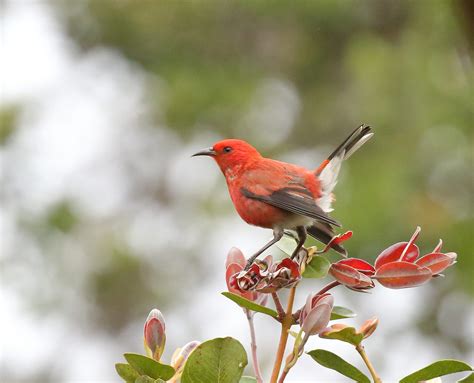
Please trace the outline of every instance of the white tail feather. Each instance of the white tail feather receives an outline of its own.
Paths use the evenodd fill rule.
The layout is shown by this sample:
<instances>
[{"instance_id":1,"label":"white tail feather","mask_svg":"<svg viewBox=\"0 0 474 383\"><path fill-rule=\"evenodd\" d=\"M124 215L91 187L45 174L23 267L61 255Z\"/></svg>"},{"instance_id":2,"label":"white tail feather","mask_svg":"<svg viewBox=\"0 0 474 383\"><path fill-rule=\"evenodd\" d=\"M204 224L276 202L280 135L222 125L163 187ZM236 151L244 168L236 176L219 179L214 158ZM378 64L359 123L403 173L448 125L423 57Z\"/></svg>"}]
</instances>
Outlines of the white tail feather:
<instances>
[{"instance_id":1,"label":"white tail feather","mask_svg":"<svg viewBox=\"0 0 474 383\"><path fill-rule=\"evenodd\" d=\"M367 125L361 125L331 154L329 161L318 176L320 182L322 195L317 199L317 203L324 212L330 212L333 210L331 206L334 199L333 195L333 191L336 185L342 162L347 159L375 134L373 133ZM362 137L358 137L362 134Z\"/></svg>"},{"instance_id":2,"label":"white tail feather","mask_svg":"<svg viewBox=\"0 0 474 383\"><path fill-rule=\"evenodd\" d=\"M317 203L323 211L327 213L333 210L331 207L334 198L333 197L332 193L337 183L338 176L344 157L344 152L342 152L341 155L335 157L328 163L319 176L319 180L320 182L322 195L317 199Z\"/></svg>"},{"instance_id":3,"label":"white tail feather","mask_svg":"<svg viewBox=\"0 0 474 383\"><path fill-rule=\"evenodd\" d=\"M372 132L365 135L351 148L346 152L344 156L344 160L348 159L352 154L356 151L366 142L375 134Z\"/></svg>"}]
</instances>

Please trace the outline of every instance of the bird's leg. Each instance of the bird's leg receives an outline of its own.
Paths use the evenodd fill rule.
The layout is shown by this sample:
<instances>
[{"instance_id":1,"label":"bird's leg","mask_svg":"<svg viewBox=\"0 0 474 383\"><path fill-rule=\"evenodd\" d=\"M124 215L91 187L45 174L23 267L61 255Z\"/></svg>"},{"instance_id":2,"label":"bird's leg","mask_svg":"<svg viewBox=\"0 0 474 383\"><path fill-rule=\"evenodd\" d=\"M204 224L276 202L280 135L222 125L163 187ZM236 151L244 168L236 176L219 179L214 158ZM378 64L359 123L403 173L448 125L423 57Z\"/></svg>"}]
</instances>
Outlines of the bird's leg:
<instances>
[{"instance_id":1,"label":"bird's leg","mask_svg":"<svg viewBox=\"0 0 474 383\"><path fill-rule=\"evenodd\" d=\"M286 235L290 237L296 241L298 244L299 238L299 237L293 233L294 232L288 230L284 230L284 235Z\"/></svg>"},{"instance_id":2,"label":"bird's leg","mask_svg":"<svg viewBox=\"0 0 474 383\"><path fill-rule=\"evenodd\" d=\"M266 250L281 239L283 235L283 230L279 229L274 229L273 232L273 239L266 244L248 259L246 266L244 270L248 270L256 258Z\"/></svg>"},{"instance_id":3,"label":"bird's leg","mask_svg":"<svg viewBox=\"0 0 474 383\"><path fill-rule=\"evenodd\" d=\"M292 255L291 254L291 259L294 259L298 254L301 248L303 247L306 240L307 236L306 228L303 226L298 226L296 229L296 230L298 237L298 242L296 247Z\"/></svg>"}]
</instances>

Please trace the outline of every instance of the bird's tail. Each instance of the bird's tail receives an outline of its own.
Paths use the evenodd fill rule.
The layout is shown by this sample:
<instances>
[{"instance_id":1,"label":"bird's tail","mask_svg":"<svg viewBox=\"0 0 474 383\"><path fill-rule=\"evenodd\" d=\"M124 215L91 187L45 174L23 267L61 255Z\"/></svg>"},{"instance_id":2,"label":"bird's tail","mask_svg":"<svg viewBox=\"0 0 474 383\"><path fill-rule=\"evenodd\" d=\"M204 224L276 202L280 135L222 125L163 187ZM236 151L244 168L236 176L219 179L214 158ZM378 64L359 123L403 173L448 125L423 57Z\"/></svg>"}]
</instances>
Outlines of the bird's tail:
<instances>
[{"instance_id":1,"label":"bird's tail","mask_svg":"<svg viewBox=\"0 0 474 383\"><path fill-rule=\"evenodd\" d=\"M322 194L317 201L318 205L326 212L332 211L331 204L333 199L332 192L337 183L337 179L342 162L347 159L358 149L373 136L373 133L370 126L363 124L356 129L331 153L327 159L322 162L320 166L316 169L315 173L320 181Z\"/></svg>"}]
</instances>

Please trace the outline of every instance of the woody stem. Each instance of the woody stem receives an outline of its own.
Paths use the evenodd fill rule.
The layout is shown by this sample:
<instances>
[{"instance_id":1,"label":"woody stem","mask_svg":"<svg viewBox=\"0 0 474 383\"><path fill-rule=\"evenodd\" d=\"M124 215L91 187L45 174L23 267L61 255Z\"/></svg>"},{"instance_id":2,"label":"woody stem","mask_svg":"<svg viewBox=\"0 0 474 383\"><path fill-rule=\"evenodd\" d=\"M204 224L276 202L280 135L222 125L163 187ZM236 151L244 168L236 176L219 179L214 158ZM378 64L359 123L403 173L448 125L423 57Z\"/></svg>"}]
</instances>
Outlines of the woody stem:
<instances>
[{"instance_id":1,"label":"woody stem","mask_svg":"<svg viewBox=\"0 0 474 383\"><path fill-rule=\"evenodd\" d=\"M377 374L372 364L368 358L368 357L362 344L358 344L356 347L357 352L358 351L367 367L373 379L374 383L381 383L382 381L380 377Z\"/></svg>"},{"instance_id":2,"label":"woody stem","mask_svg":"<svg viewBox=\"0 0 474 383\"><path fill-rule=\"evenodd\" d=\"M290 290L286 312L282 320L280 338L273 369L271 378L269 383L277 383L278 376L280 371L283 358L289 334L289 331L294 321L292 313L293 305L295 296L296 286L293 286Z\"/></svg>"},{"instance_id":3,"label":"woody stem","mask_svg":"<svg viewBox=\"0 0 474 383\"><path fill-rule=\"evenodd\" d=\"M246 309L245 311L249 325L251 340L251 344L252 358L253 366L256 377L257 383L263 383L263 379L261 373L258 360L257 351L256 338L254 325L253 320L253 316L250 310Z\"/></svg>"}]
</instances>

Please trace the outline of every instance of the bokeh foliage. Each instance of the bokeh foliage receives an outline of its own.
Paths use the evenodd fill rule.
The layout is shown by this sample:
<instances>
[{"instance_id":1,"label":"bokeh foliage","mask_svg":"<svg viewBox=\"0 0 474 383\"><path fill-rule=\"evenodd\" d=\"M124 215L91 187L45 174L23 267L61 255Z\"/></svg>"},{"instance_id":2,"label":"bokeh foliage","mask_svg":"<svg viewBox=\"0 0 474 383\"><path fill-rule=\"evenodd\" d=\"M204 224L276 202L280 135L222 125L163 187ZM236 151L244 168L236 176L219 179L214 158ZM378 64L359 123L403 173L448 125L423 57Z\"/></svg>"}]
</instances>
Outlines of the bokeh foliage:
<instances>
[{"instance_id":1,"label":"bokeh foliage","mask_svg":"<svg viewBox=\"0 0 474 383\"><path fill-rule=\"evenodd\" d=\"M350 228L355 228L356 234L350 246L365 249L365 257L374 257L384 244L406 238L416 222L424 228L422 240L429 250L441 232L448 247L460 253L457 281L472 294L474 290L469 275L474 266L473 251L472 179L473 117L473 74L467 34L463 26L464 3L441 1L294 1L242 1L226 2L204 1L102 1L88 1L87 12L80 17L66 6L59 7L71 34L86 51L100 45L110 46L164 81L166 98L155 100L158 115L174 130L185 136L195 132L200 124L211 127L224 136L234 135L246 138L239 130L240 116L251 101L256 87L264 78L280 78L293 84L301 100L301 109L289 138L266 154L278 157L283 151L295 148L310 148L321 144L334 145L351 129L361 122L372 124L377 132L376 140L364 149L366 153L347 165L350 169L337 190L341 196L337 202L335 215Z\"/></svg>"}]
</instances>

